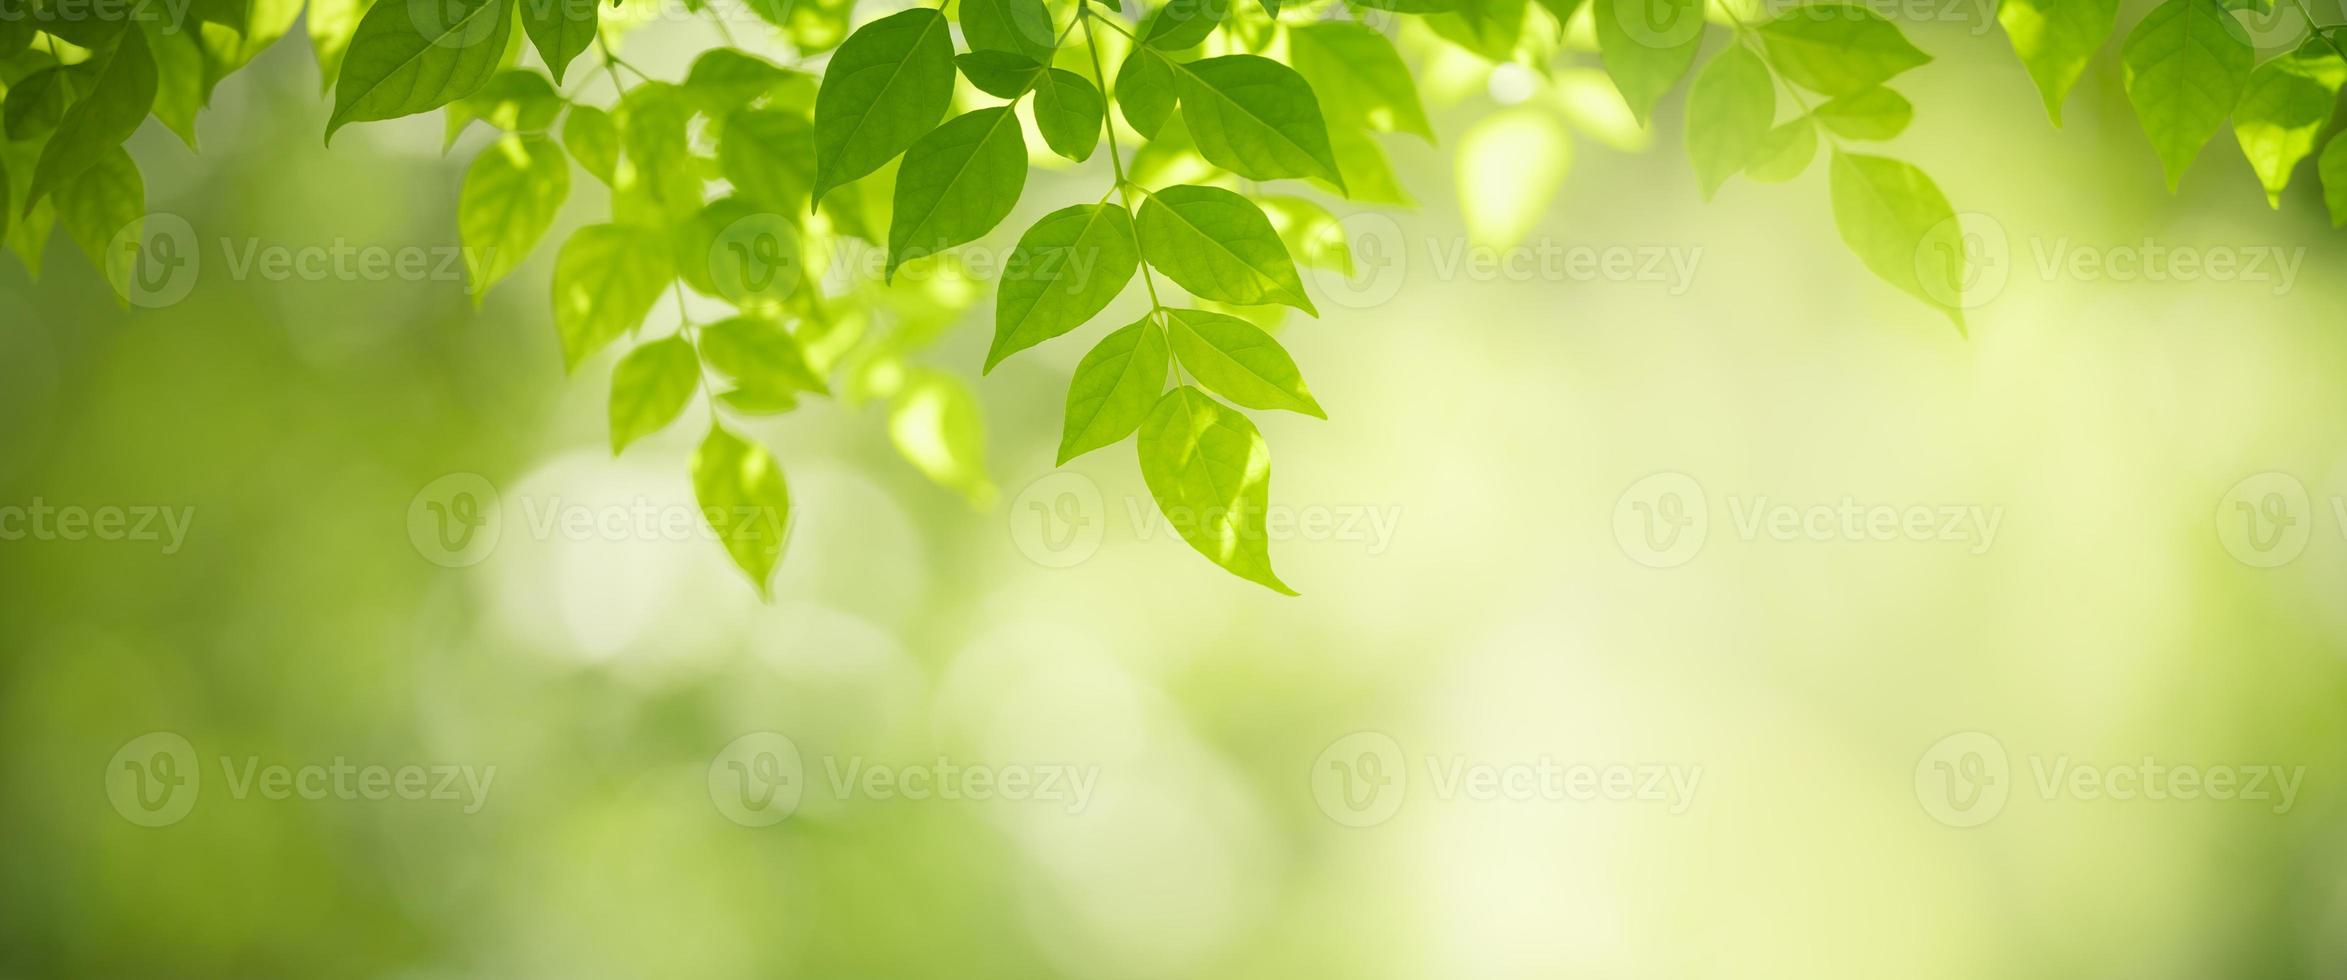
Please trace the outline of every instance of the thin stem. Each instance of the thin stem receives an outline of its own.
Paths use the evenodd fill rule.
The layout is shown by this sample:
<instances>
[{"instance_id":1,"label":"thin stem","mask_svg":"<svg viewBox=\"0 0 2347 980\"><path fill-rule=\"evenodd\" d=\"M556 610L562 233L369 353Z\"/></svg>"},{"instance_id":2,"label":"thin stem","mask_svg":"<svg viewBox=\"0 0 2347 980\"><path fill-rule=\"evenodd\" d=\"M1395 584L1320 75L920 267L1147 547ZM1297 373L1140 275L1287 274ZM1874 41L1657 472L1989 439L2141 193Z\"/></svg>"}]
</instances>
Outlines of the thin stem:
<instances>
[{"instance_id":1,"label":"thin stem","mask_svg":"<svg viewBox=\"0 0 2347 980\"><path fill-rule=\"evenodd\" d=\"M1123 167L1113 118L1104 118L1115 185L1112 193L1120 196L1127 212L1135 211L1129 189L1135 186L1128 178ZM1168 332L1162 318L1165 308L1155 288L1153 273L1146 259L1147 251L1140 240L1139 221L1135 218L1135 243L1144 256L1141 268L1145 286L1151 302L1149 317L1163 335ZM1090 0L1080 0L1078 17L1085 30L1087 46L1097 84L1104 93L1109 89L1091 25L1095 18L1090 9ZM1178 364L1174 369L1177 381L1183 383ZM1170 345L1170 335L1163 337Z\"/></svg>"},{"instance_id":2,"label":"thin stem","mask_svg":"<svg viewBox=\"0 0 2347 980\"><path fill-rule=\"evenodd\" d=\"M2317 24L2304 0L2293 0L2292 5L2300 14L2311 34L2324 40L2326 44L2343 57L2347 59L2347 48L2343 48L2337 38L2329 35L2324 32L2337 30L2340 25L2325 26Z\"/></svg>"},{"instance_id":3,"label":"thin stem","mask_svg":"<svg viewBox=\"0 0 2347 980\"><path fill-rule=\"evenodd\" d=\"M704 7L704 11L709 17L710 21L714 26L726 45L730 47L740 47L724 18L714 5Z\"/></svg>"},{"instance_id":4,"label":"thin stem","mask_svg":"<svg viewBox=\"0 0 2347 980\"><path fill-rule=\"evenodd\" d=\"M1733 6L1734 0L1723 0L1719 7L1732 23L1736 41L1751 50L1759 59L1775 83L1784 90L1804 116L1813 120L1813 128L1820 132L1838 153L1842 148L1842 142L1829 126L1814 121L1814 109L1803 94L1791 83L1783 78L1769 61L1764 46L1757 40L1748 24L1738 15Z\"/></svg>"}]
</instances>

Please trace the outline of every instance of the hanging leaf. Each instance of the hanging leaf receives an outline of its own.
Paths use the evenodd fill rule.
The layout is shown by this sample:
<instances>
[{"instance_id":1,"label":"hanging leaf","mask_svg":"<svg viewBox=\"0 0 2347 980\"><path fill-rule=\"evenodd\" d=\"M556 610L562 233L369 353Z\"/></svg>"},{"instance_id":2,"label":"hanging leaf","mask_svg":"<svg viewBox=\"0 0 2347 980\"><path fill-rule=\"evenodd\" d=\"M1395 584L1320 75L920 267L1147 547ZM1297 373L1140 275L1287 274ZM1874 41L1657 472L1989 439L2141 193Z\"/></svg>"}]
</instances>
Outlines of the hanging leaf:
<instances>
[{"instance_id":1,"label":"hanging leaf","mask_svg":"<svg viewBox=\"0 0 2347 980\"><path fill-rule=\"evenodd\" d=\"M1300 74L1273 60L1253 55L1229 55L1175 67L1183 116L1196 147L1207 160L1244 177L1260 180L1294 177L1316 177L1344 187L1315 94Z\"/></svg>"},{"instance_id":2,"label":"hanging leaf","mask_svg":"<svg viewBox=\"0 0 2347 980\"><path fill-rule=\"evenodd\" d=\"M998 225L1015 205L1024 185L1028 167L1024 139L1016 116L1009 105L972 111L947 122L913 144L897 174L886 274L890 278L906 261L972 241Z\"/></svg>"},{"instance_id":3,"label":"hanging leaf","mask_svg":"<svg viewBox=\"0 0 2347 980\"><path fill-rule=\"evenodd\" d=\"M1749 163L1767 135L1775 114L1774 86L1767 66L1750 49L1740 44L1729 47L1713 58L1692 84L1688 100L1686 145L1706 201L1730 178Z\"/></svg>"},{"instance_id":4,"label":"hanging leaf","mask_svg":"<svg viewBox=\"0 0 2347 980\"><path fill-rule=\"evenodd\" d=\"M500 65L512 26L512 0L448 0L423 4L387 0L374 4L361 21L343 61L326 133L328 143L337 130L352 122L391 119L437 109L475 92L487 83Z\"/></svg>"},{"instance_id":5,"label":"hanging leaf","mask_svg":"<svg viewBox=\"0 0 2347 980\"><path fill-rule=\"evenodd\" d=\"M1034 113L1037 125L1047 144L1059 155L1078 162L1088 159L1098 144L1105 113L1105 101L1101 94L1090 82L1070 71L1052 68L1035 91Z\"/></svg>"},{"instance_id":6,"label":"hanging leaf","mask_svg":"<svg viewBox=\"0 0 2347 980\"><path fill-rule=\"evenodd\" d=\"M1390 40L1373 28L1358 22L1331 21L1293 26L1288 32L1294 66L1317 93L1332 125L1358 127L1383 132L1411 133L1432 140L1434 136L1411 74Z\"/></svg>"},{"instance_id":7,"label":"hanging leaf","mask_svg":"<svg viewBox=\"0 0 2347 980\"><path fill-rule=\"evenodd\" d=\"M1165 311L1171 348L1183 367L1208 389L1241 406L1258 409L1290 411L1325 419L1326 415L1309 390L1294 360L1274 338L1255 325L1234 317L1202 310L1170 309Z\"/></svg>"},{"instance_id":8,"label":"hanging leaf","mask_svg":"<svg viewBox=\"0 0 2347 980\"><path fill-rule=\"evenodd\" d=\"M699 363L692 345L680 336L673 336L641 345L628 353L614 368L608 407L608 416L612 451L615 456L636 440L666 427L682 413L700 383Z\"/></svg>"},{"instance_id":9,"label":"hanging leaf","mask_svg":"<svg viewBox=\"0 0 2347 980\"><path fill-rule=\"evenodd\" d=\"M142 31L120 31L118 42L99 65L87 91L65 111L41 151L31 179L30 190L19 213L25 213L57 187L103 159L119 148L146 118L155 102L158 86L157 68Z\"/></svg>"},{"instance_id":10,"label":"hanging leaf","mask_svg":"<svg viewBox=\"0 0 2347 980\"><path fill-rule=\"evenodd\" d=\"M553 281L555 322L562 345L566 370L575 370L580 363L620 336L636 329L674 277L673 262L666 238L654 229L611 224L582 226L564 243L557 257Z\"/></svg>"},{"instance_id":11,"label":"hanging leaf","mask_svg":"<svg viewBox=\"0 0 2347 980\"><path fill-rule=\"evenodd\" d=\"M2050 118L2058 127L2061 122L2061 107L2067 94L2114 29L2118 0L2000 0L1995 16L2041 95Z\"/></svg>"},{"instance_id":12,"label":"hanging leaf","mask_svg":"<svg viewBox=\"0 0 2347 980\"><path fill-rule=\"evenodd\" d=\"M1831 168L1831 194L1836 224L1845 243L1878 277L1945 312L1962 332L1964 326L1961 307L1964 290L1970 281L1962 232L1950 205L1933 182L1919 170L1903 162L1883 157L1835 152Z\"/></svg>"},{"instance_id":13,"label":"hanging leaf","mask_svg":"<svg viewBox=\"0 0 2347 980\"><path fill-rule=\"evenodd\" d=\"M1137 234L1147 263L1196 296L1239 305L1284 304L1316 315L1289 254L1260 208L1238 194L1218 188L1182 184L1149 195L1140 208Z\"/></svg>"},{"instance_id":14,"label":"hanging leaf","mask_svg":"<svg viewBox=\"0 0 2347 980\"><path fill-rule=\"evenodd\" d=\"M791 518L789 492L779 465L765 448L742 439L716 424L693 457L691 469L696 498L708 526L715 532L731 559L750 579L762 598L771 599L769 580L783 552Z\"/></svg>"},{"instance_id":15,"label":"hanging leaf","mask_svg":"<svg viewBox=\"0 0 2347 980\"><path fill-rule=\"evenodd\" d=\"M1108 334L1079 363L1070 382L1057 464L1062 465L1083 454L1121 441L1136 431L1163 391L1169 364L1169 350L1160 327L1149 316Z\"/></svg>"},{"instance_id":16,"label":"hanging leaf","mask_svg":"<svg viewBox=\"0 0 2347 980\"><path fill-rule=\"evenodd\" d=\"M995 336L983 367L987 372L1010 355L1073 330L1096 315L1128 285L1140 260L1131 218L1121 205L1105 203L1068 207L1043 217L1020 238L1005 266L997 293Z\"/></svg>"},{"instance_id":17,"label":"hanging leaf","mask_svg":"<svg viewBox=\"0 0 2347 980\"><path fill-rule=\"evenodd\" d=\"M1257 429L1245 416L1220 404L1197 388L1185 385L1163 394L1139 428L1138 453L1144 480L1159 508L1177 532L1200 553L1232 573L1286 595L1297 594L1274 574L1268 552L1267 520L1270 466L1268 449Z\"/></svg>"},{"instance_id":18,"label":"hanging leaf","mask_svg":"<svg viewBox=\"0 0 2347 980\"><path fill-rule=\"evenodd\" d=\"M1792 83L1831 96L1849 95L1874 87L1901 73L1929 62L1931 58L1913 46L1894 24L1868 9L1854 4L1830 3L1795 7L1756 28L1768 52L1770 66Z\"/></svg>"},{"instance_id":19,"label":"hanging leaf","mask_svg":"<svg viewBox=\"0 0 2347 980\"><path fill-rule=\"evenodd\" d=\"M2142 126L2160 158L2171 192L2177 187L2186 169L2238 102L2252 71L2253 47L2238 23L2214 0L2165 0L2137 25L2122 47L2125 89Z\"/></svg>"},{"instance_id":20,"label":"hanging leaf","mask_svg":"<svg viewBox=\"0 0 2347 980\"><path fill-rule=\"evenodd\" d=\"M1701 45L1704 22L1702 0L1593 0L1592 22L1604 67L1641 126L1646 123L1655 104L1690 68Z\"/></svg>"},{"instance_id":21,"label":"hanging leaf","mask_svg":"<svg viewBox=\"0 0 2347 980\"><path fill-rule=\"evenodd\" d=\"M477 305L490 287L516 267L551 227L569 191L570 169L559 147L542 135L507 136L484 150L467 171L458 206L458 223L474 299Z\"/></svg>"},{"instance_id":22,"label":"hanging leaf","mask_svg":"<svg viewBox=\"0 0 2347 980\"><path fill-rule=\"evenodd\" d=\"M1878 141L1891 139L1903 132L1912 119L1913 107L1907 99L1890 89L1877 87L1829 100L1814 110L1816 120L1834 133L1849 139Z\"/></svg>"},{"instance_id":23,"label":"hanging leaf","mask_svg":"<svg viewBox=\"0 0 2347 980\"><path fill-rule=\"evenodd\" d=\"M815 106L816 176L812 198L818 202L831 189L869 174L903 153L942 119L952 97L954 71L953 52L945 19L937 10L923 8L904 11L866 24L842 43L825 70Z\"/></svg>"},{"instance_id":24,"label":"hanging leaf","mask_svg":"<svg viewBox=\"0 0 2347 980\"><path fill-rule=\"evenodd\" d=\"M2271 60L2253 70L2241 99L2232 114L2237 140L2264 187L2270 207L2279 208L2281 194L2299 162L2312 152L2318 135L2330 121L2342 81L2347 79L2347 62L2320 40L2311 40L2295 52Z\"/></svg>"}]
</instances>

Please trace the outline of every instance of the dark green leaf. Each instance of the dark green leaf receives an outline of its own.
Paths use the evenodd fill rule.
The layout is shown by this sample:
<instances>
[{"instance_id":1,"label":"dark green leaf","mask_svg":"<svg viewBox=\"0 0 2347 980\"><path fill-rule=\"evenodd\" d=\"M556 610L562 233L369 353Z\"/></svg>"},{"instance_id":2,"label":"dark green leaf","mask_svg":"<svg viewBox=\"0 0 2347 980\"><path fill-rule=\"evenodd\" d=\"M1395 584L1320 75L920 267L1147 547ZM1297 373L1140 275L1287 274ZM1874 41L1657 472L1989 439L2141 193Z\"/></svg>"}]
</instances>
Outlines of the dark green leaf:
<instances>
[{"instance_id":1,"label":"dark green leaf","mask_svg":"<svg viewBox=\"0 0 2347 980\"><path fill-rule=\"evenodd\" d=\"M1136 48L1125 60L1118 70L1114 87L1116 100L1127 122L1146 139L1155 139L1176 107L1176 81L1172 68L1160 54L1146 48Z\"/></svg>"},{"instance_id":2,"label":"dark green leaf","mask_svg":"<svg viewBox=\"0 0 2347 980\"><path fill-rule=\"evenodd\" d=\"M530 41L558 83L562 82L568 64L595 42L599 19L599 0L519 0L522 26Z\"/></svg>"},{"instance_id":3,"label":"dark green leaf","mask_svg":"<svg viewBox=\"0 0 2347 980\"><path fill-rule=\"evenodd\" d=\"M471 94L485 85L500 66L512 27L511 0L438 0L416 3L388 0L374 4L360 23L342 65L326 134L328 141L339 128L352 122L389 119L430 111Z\"/></svg>"},{"instance_id":4,"label":"dark green leaf","mask_svg":"<svg viewBox=\"0 0 2347 980\"><path fill-rule=\"evenodd\" d=\"M1231 0L1171 0L1149 14L1141 26L1140 36L1143 44L1161 51L1178 51L1197 46L1220 24Z\"/></svg>"},{"instance_id":5,"label":"dark green leaf","mask_svg":"<svg viewBox=\"0 0 2347 980\"><path fill-rule=\"evenodd\" d=\"M1175 67L1182 112L1193 141L1204 158L1241 176L1259 181L1287 177L1317 177L1345 187L1316 98L1309 84L1291 68L1266 58L1245 54L1221 56Z\"/></svg>"},{"instance_id":6,"label":"dark green leaf","mask_svg":"<svg viewBox=\"0 0 2347 980\"><path fill-rule=\"evenodd\" d=\"M945 19L937 10L924 8L901 12L864 25L844 42L828 64L816 101L815 118L817 149L813 199L819 201L830 189L869 174L901 154L935 126L950 105L954 75L953 52Z\"/></svg>"},{"instance_id":7,"label":"dark green leaf","mask_svg":"<svg viewBox=\"0 0 2347 980\"><path fill-rule=\"evenodd\" d=\"M950 120L913 144L897 174L886 272L889 277L906 261L972 241L997 225L1015 206L1029 170L1023 133L1011 106L975 110Z\"/></svg>"},{"instance_id":8,"label":"dark green leaf","mask_svg":"<svg viewBox=\"0 0 2347 980\"><path fill-rule=\"evenodd\" d=\"M1037 124L1047 144L1059 155L1080 162L1089 158L1099 141L1105 114L1105 102L1101 93L1088 81L1073 72L1062 69L1051 69L1036 90L1034 112Z\"/></svg>"},{"instance_id":9,"label":"dark green leaf","mask_svg":"<svg viewBox=\"0 0 2347 980\"><path fill-rule=\"evenodd\" d=\"M963 75L982 91L1001 98L1016 99L1029 90L1046 70L1044 66L1023 55L1006 51L982 50L958 56L955 62Z\"/></svg>"},{"instance_id":10,"label":"dark green leaf","mask_svg":"<svg viewBox=\"0 0 2347 980\"><path fill-rule=\"evenodd\" d=\"M140 171L125 151L117 145L100 157L98 161L60 184L54 193L57 221L91 262L100 269L118 296L126 300L131 297L131 278L136 256L130 249L116 247L117 242L139 242L139 227L146 212L145 191Z\"/></svg>"},{"instance_id":11,"label":"dark green leaf","mask_svg":"<svg viewBox=\"0 0 2347 980\"><path fill-rule=\"evenodd\" d=\"M965 40L972 51L1001 51L1019 54L1039 64L1048 65L1052 61L1057 35L1043 0L960 0L959 17Z\"/></svg>"},{"instance_id":12,"label":"dark green leaf","mask_svg":"<svg viewBox=\"0 0 2347 980\"><path fill-rule=\"evenodd\" d=\"M151 111L158 88L158 73L143 31L121 31L119 42L106 54L86 94L68 108L43 147L32 177L30 191L19 214L26 212L51 191L119 148Z\"/></svg>"},{"instance_id":13,"label":"dark green leaf","mask_svg":"<svg viewBox=\"0 0 2347 980\"><path fill-rule=\"evenodd\" d=\"M1101 311L1125 288L1137 269L1139 257L1131 218L1120 204L1070 206L1042 218L1021 237L1004 268L997 295L995 335L984 366L987 371L1012 354L1071 331Z\"/></svg>"}]
</instances>

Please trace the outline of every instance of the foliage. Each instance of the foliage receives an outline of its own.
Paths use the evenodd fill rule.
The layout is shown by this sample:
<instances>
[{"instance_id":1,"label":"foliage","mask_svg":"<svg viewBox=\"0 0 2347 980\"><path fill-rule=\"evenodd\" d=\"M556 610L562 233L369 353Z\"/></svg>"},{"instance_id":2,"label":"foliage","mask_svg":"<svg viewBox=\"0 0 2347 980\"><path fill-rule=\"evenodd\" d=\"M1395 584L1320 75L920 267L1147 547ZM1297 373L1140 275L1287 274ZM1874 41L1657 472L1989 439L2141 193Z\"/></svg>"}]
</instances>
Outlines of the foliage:
<instances>
[{"instance_id":1,"label":"foliage","mask_svg":"<svg viewBox=\"0 0 2347 980\"><path fill-rule=\"evenodd\" d=\"M1956 210L1922 169L1860 148L1901 135L1916 109L1889 84L1932 60L1892 21L1854 2L1811 2L1769 11L1737 0L1350 0L1349 4L1176 0L1130 13L1094 0L967 0L859 15L848 2L747 2L797 57L788 67L741 50L718 11L688 0L725 37L676 81L654 80L614 51L644 11L582 0L310 0L305 27L333 102L326 137L351 124L444 110L450 146L476 122L499 132L469 163L456 211L476 300L550 235L573 188L602 185L609 214L555 244L551 314L569 371L629 337L610 377L609 424L615 454L706 403L709 429L690 472L697 497L730 556L763 592L788 536L788 489L775 456L740 434L743 420L792 410L804 396L886 400L891 441L922 473L983 505L990 495L975 399L960 375L913 362L974 298L956 250L993 233L1019 205L1031 170L1107 158L1101 196L1052 209L1018 236L995 282L994 333L981 370L1088 326L1138 281L1148 312L1092 341L1069 382L1058 462L1133 439L1145 484L1193 547L1234 574L1284 593L1265 539L1270 450L1244 409L1326 416L1277 334L1284 308L1319 315L1298 265L1353 273L1344 228L1322 199L1407 205L1377 138L1436 135L1406 51L1443 78L1505 77L1546 97L1477 120L1458 142L1466 218L1479 237L1512 240L1564 176L1571 130L1634 147L1684 78L1683 136L1697 192L1711 198L1736 178L1785 182L1807 171L1824 143L1833 222L1863 267L1963 326L1966 257ZM300 0L154 0L122 5L0 0L0 238L37 275L52 230L61 227L127 298L146 191L123 144L150 114L194 146L197 114L217 84L294 27ZM2263 63L2227 0L2160 0L2118 46L2126 91L2172 189L2227 119L2272 204L2322 139L2347 70L2335 33L2304 14L2313 39ZM2056 125L2068 92L2118 27L2114 0L2004 0L1996 16ZM731 317L634 340L663 295L691 291L732 306ZM2347 137L2331 136L2317 163L2334 223L2347 222ZM833 267L848 241L884 251L878 278Z\"/></svg>"}]
</instances>

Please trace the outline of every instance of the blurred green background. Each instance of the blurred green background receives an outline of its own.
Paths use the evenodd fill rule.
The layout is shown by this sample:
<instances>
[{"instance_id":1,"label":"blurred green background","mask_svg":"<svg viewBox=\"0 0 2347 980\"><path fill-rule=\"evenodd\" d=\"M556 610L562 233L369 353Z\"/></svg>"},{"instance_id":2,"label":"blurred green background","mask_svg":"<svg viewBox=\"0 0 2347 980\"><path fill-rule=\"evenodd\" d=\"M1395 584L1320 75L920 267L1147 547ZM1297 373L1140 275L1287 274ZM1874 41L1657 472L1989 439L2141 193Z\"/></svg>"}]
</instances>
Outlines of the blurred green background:
<instances>
[{"instance_id":1,"label":"blurred green background","mask_svg":"<svg viewBox=\"0 0 2347 980\"><path fill-rule=\"evenodd\" d=\"M1128 447L1052 468L1072 338L976 380L991 323L985 298L917 362L968 377L983 406L994 500L976 507L899 459L879 405L820 402L752 427L789 473L796 527L769 605L698 534L549 528L545 514L691 513L685 467L703 412L614 461L604 439L608 355L565 379L547 309L548 246L474 310L462 282L236 277L224 249L450 246L465 149L442 157L437 116L353 128L325 151L316 77L298 33L220 90L196 156L153 125L133 141L156 210L188 221L205 265L183 302L127 311L61 238L41 279L0 262L0 506L192 509L185 541L0 540L1 973L10 976L2173 977L2347 976L2347 854L2340 828L2347 564L2342 248L2309 174L2271 211L2225 133L2172 198L2123 98L2112 51L2090 69L2057 131L1983 9L1909 28L1936 61L1901 80L1919 114L1888 152L1930 170L1984 248L1969 337L1869 275L1836 241L1821 165L1789 186L1738 182L1700 203L1670 99L1644 152L1585 85L1442 61L1423 78L1444 144L1387 143L1419 208L1366 211L1363 277L1281 332L1331 418L1265 413L1274 505L1300 520L1272 555L1301 598L1282 599L1210 566L1155 523ZM1844 502L1996 512L1993 540L1778 539L1740 528L1753 507ZM272 798L234 788L249 768L337 763L488 775L477 798ZM2293 799L2113 799L2043 779L2056 766L2297 770ZM1089 774L1086 798L916 800L834 785L839 768L932 769L951 766ZM1450 259L1473 244L1661 255L1681 276L1470 275ZM2298 257L2296 275L2082 276L2055 255L2124 261L2147 248ZM425 490L454 473L494 487L495 540L443 565ZM1679 776L1692 795L1509 789L1508 774L1546 763ZM118 790L165 743L193 753L192 805L158 827ZM1698 547L1661 559L1638 544L1656 501L1629 492L1654 473L1680 473ZM1011 230L1106 183L1099 160L1031 181ZM710 37L683 26L641 36L630 58L671 78ZM783 813L749 808L750 793L796 753ZM1500 773L1497 788L1445 782L1460 767ZM601 219L601 201L577 194L565 225Z\"/></svg>"}]
</instances>

